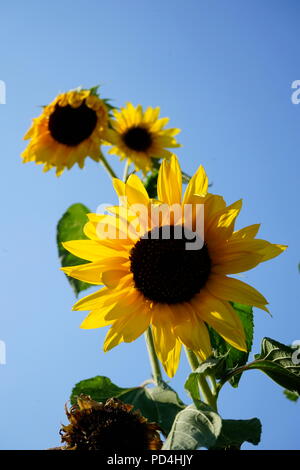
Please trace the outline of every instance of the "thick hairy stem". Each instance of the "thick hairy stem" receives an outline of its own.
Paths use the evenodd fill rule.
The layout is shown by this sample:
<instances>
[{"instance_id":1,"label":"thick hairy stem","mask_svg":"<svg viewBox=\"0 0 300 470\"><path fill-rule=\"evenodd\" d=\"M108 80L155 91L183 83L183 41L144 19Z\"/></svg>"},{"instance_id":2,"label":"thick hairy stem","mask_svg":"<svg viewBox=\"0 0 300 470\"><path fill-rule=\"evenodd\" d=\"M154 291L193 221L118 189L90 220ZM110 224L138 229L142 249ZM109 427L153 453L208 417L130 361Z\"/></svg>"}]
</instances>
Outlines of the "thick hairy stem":
<instances>
[{"instance_id":1,"label":"thick hairy stem","mask_svg":"<svg viewBox=\"0 0 300 470\"><path fill-rule=\"evenodd\" d=\"M204 398L204 401L212 408L216 410L217 410L216 399L215 395L212 392L208 384L204 375L199 373L198 378L200 392ZM185 348L186 354L191 368L193 372L194 371L198 368L199 364L199 362L196 356L193 351L192 351L187 348Z\"/></svg>"},{"instance_id":2,"label":"thick hairy stem","mask_svg":"<svg viewBox=\"0 0 300 470\"><path fill-rule=\"evenodd\" d=\"M162 376L162 375L159 363L156 353L154 345L153 337L151 327L149 326L145 333L145 337L151 366L153 378L155 380L156 384L158 384L163 381Z\"/></svg>"}]
</instances>

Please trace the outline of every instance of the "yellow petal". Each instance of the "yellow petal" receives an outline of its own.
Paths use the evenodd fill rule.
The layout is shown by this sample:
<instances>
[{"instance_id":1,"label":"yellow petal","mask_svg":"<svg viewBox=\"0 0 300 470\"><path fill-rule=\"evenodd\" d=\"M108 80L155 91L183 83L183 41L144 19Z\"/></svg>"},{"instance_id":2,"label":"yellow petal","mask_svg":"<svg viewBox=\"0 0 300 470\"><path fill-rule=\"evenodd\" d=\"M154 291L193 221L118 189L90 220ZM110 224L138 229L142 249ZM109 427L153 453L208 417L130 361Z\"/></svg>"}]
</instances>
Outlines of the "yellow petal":
<instances>
[{"instance_id":1,"label":"yellow petal","mask_svg":"<svg viewBox=\"0 0 300 470\"><path fill-rule=\"evenodd\" d=\"M119 198L123 198L125 196L126 192L126 187L124 182L117 178L113 178L112 182L115 190L119 197Z\"/></svg>"},{"instance_id":2,"label":"yellow petal","mask_svg":"<svg viewBox=\"0 0 300 470\"><path fill-rule=\"evenodd\" d=\"M170 352L166 361L163 365L166 372L169 377L171 378L176 374L180 360L181 348L181 343L180 341L176 339L174 347L170 350Z\"/></svg>"},{"instance_id":3,"label":"yellow petal","mask_svg":"<svg viewBox=\"0 0 300 470\"><path fill-rule=\"evenodd\" d=\"M160 112L160 107L155 107L157 108L152 108L152 120L155 121L158 119Z\"/></svg>"},{"instance_id":4,"label":"yellow petal","mask_svg":"<svg viewBox=\"0 0 300 470\"><path fill-rule=\"evenodd\" d=\"M137 175L133 174L129 176L129 177L126 184L126 195L128 198L129 204L143 204L147 205L149 202L149 197L145 187L140 179Z\"/></svg>"},{"instance_id":5,"label":"yellow petal","mask_svg":"<svg viewBox=\"0 0 300 470\"><path fill-rule=\"evenodd\" d=\"M148 107L145 111L144 113L143 120L144 122L148 122L148 123L152 121L153 121L153 109L152 107Z\"/></svg>"},{"instance_id":6,"label":"yellow petal","mask_svg":"<svg viewBox=\"0 0 300 470\"><path fill-rule=\"evenodd\" d=\"M105 144L109 144L116 145L118 141L118 136L117 132L113 129L106 129L104 139L106 141Z\"/></svg>"},{"instance_id":7,"label":"yellow petal","mask_svg":"<svg viewBox=\"0 0 300 470\"><path fill-rule=\"evenodd\" d=\"M182 208L180 204L169 205L166 203L161 204L153 204L151 208L151 220L149 221L151 229L155 227L164 226L176 225L181 224L182 218Z\"/></svg>"},{"instance_id":8,"label":"yellow petal","mask_svg":"<svg viewBox=\"0 0 300 470\"><path fill-rule=\"evenodd\" d=\"M217 247L213 247L210 251L212 258L221 262L224 260L228 260L231 256L236 255L248 253L250 254L254 253L259 254L263 257L262 252L267 246L265 240L253 239L234 239L230 238L230 240L218 245Z\"/></svg>"},{"instance_id":9,"label":"yellow petal","mask_svg":"<svg viewBox=\"0 0 300 470\"><path fill-rule=\"evenodd\" d=\"M281 254L282 252L286 250L287 246L285 245L273 244L266 241L264 241L265 245L260 251L263 257L262 261L266 261L274 258Z\"/></svg>"},{"instance_id":10,"label":"yellow petal","mask_svg":"<svg viewBox=\"0 0 300 470\"><path fill-rule=\"evenodd\" d=\"M268 303L264 296L258 292L255 288L237 279L232 278L215 274L211 274L209 279L205 286L206 289L213 295L217 297L222 299L260 308L268 312L266 305Z\"/></svg>"},{"instance_id":11,"label":"yellow petal","mask_svg":"<svg viewBox=\"0 0 300 470\"><path fill-rule=\"evenodd\" d=\"M87 238L93 240L99 240L99 238L97 234L97 224L96 224L93 222L88 222L84 225L83 230L83 231Z\"/></svg>"},{"instance_id":12,"label":"yellow petal","mask_svg":"<svg viewBox=\"0 0 300 470\"><path fill-rule=\"evenodd\" d=\"M128 271L121 270L115 269L117 270L110 270L103 272L102 277L102 281L107 287L112 288L116 288L120 283L122 280L123 282L126 280L130 281L133 279L132 274L133 273L128 273Z\"/></svg>"},{"instance_id":13,"label":"yellow petal","mask_svg":"<svg viewBox=\"0 0 300 470\"><path fill-rule=\"evenodd\" d=\"M187 303L183 304L177 304L172 307L174 314L178 320L173 329L174 333L186 347L198 354L202 361L204 360L212 354L212 353L208 331L203 321L198 317L195 314L194 308Z\"/></svg>"},{"instance_id":14,"label":"yellow petal","mask_svg":"<svg viewBox=\"0 0 300 470\"><path fill-rule=\"evenodd\" d=\"M205 207L205 224L208 224L213 217L214 217L216 213L220 213L222 211L226 208L226 204L222 196L218 195L211 194L207 194L204 201Z\"/></svg>"},{"instance_id":15,"label":"yellow petal","mask_svg":"<svg viewBox=\"0 0 300 470\"><path fill-rule=\"evenodd\" d=\"M190 202L194 194L200 195L204 195L204 197L207 193L208 187L208 178L204 169L202 165L201 165L193 176L189 182L185 192L183 200L183 204L191 203Z\"/></svg>"},{"instance_id":16,"label":"yellow petal","mask_svg":"<svg viewBox=\"0 0 300 470\"><path fill-rule=\"evenodd\" d=\"M151 132L156 133L160 131L162 129L167 125L170 119L168 118L162 118L160 119L159 119L151 125L150 130Z\"/></svg>"},{"instance_id":17,"label":"yellow petal","mask_svg":"<svg viewBox=\"0 0 300 470\"><path fill-rule=\"evenodd\" d=\"M198 316L204 321L214 328L227 342L237 349L244 351L247 351L244 329L240 319L228 302L218 299L214 296L206 294L205 291L192 299L193 308L197 309Z\"/></svg>"},{"instance_id":18,"label":"yellow petal","mask_svg":"<svg viewBox=\"0 0 300 470\"><path fill-rule=\"evenodd\" d=\"M223 274L237 274L252 269L262 262L262 255L257 253L245 252L240 252L236 253L229 254L227 258L224 258L218 262L216 261L212 268L212 273Z\"/></svg>"},{"instance_id":19,"label":"yellow petal","mask_svg":"<svg viewBox=\"0 0 300 470\"><path fill-rule=\"evenodd\" d=\"M64 273L71 277L79 280L85 282L97 285L103 284L101 278L101 268L98 264L92 263L88 263L86 264L62 268L61 269Z\"/></svg>"},{"instance_id":20,"label":"yellow petal","mask_svg":"<svg viewBox=\"0 0 300 470\"><path fill-rule=\"evenodd\" d=\"M93 240L98 240L103 246L107 246L112 248L119 249L116 245L114 248L113 244L110 245L105 241L110 240L115 240L118 245L120 241L123 244L130 244L136 235L130 229L130 220L126 220L125 218L112 216L114 215L103 214L99 219L88 217L92 220L85 225L84 230L85 234ZM106 243L102 243L103 240Z\"/></svg>"},{"instance_id":21,"label":"yellow petal","mask_svg":"<svg viewBox=\"0 0 300 470\"><path fill-rule=\"evenodd\" d=\"M97 291L84 297L78 301L74 304L72 310L76 310L75 311L95 309L100 305L101 307L103 300L103 299L110 291L105 286L104 288Z\"/></svg>"},{"instance_id":22,"label":"yellow petal","mask_svg":"<svg viewBox=\"0 0 300 470\"><path fill-rule=\"evenodd\" d=\"M123 251L130 250L130 246L135 242L130 238L130 231L125 228L124 231L124 224L116 222L113 224L109 222L105 227L106 219L101 218L105 222L97 221L98 222L90 221L85 224L83 231L88 238L92 240L95 240L103 246L107 246L109 248L117 250L119 252ZM112 235L116 235L113 238ZM108 238L109 235L112 238Z\"/></svg>"},{"instance_id":23,"label":"yellow petal","mask_svg":"<svg viewBox=\"0 0 300 470\"><path fill-rule=\"evenodd\" d=\"M88 220L92 222L97 222L97 223L101 221L106 215L104 214L92 213L88 213L87 216Z\"/></svg>"},{"instance_id":24,"label":"yellow petal","mask_svg":"<svg viewBox=\"0 0 300 470\"><path fill-rule=\"evenodd\" d=\"M233 233L235 221L241 209L242 205L242 200L239 200L216 214L211 221L207 224L205 219L205 237L208 243L211 244L216 245L229 239Z\"/></svg>"},{"instance_id":25,"label":"yellow petal","mask_svg":"<svg viewBox=\"0 0 300 470\"><path fill-rule=\"evenodd\" d=\"M163 365L165 364L168 358L170 352L175 346L176 339L172 332L171 333L170 324L172 320L172 315L171 306L164 304L157 304L152 311L152 328L153 336L155 347L156 352L159 358Z\"/></svg>"},{"instance_id":26,"label":"yellow petal","mask_svg":"<svg viewBox=\"0 0 300 470\"><path fill-rule=\"evenodd\" d=\"M105 287L99 290L94 293L84 297L75 303L72 309L76 311L93 310L98 310L103 306L110 305L114 305L118 300L126 295L128 291L128 287L120 283L120 288L110 289Z\"/></svg>"},{"instance_id":27,"label":"yellow petal","mask_svg":"<svg viewBox=\"0 0 300 470\"><path fill-rule=\"evenodd\" d=\"M128 287L126 292L122 292L122 295L118 295L117 302L111 310L106 315L105 319L109 321L111 320L115 321L125 314L128 314L134 309L141 311L144 309L145 300L141 293L137 291L135 287Z\"/></svg>"},{"instance_id":28,"label":"yellow petal","mask_svg":"<svg viewBox=\"0 0 300 470\"><path fill-rule=\"evenodd\" d=\"M119 344L123 341L126 342L130 342L134 341L138 337L147 329L150 323L151 316L148 310L141 311L138 309L130 312L130 313L123 316L121 318L114 322L112 326L108 332L105 339L104 346L104 351L106 352Z\"/></svg>"},{"instance_id":29,"label":"yellow petal","mask_svg":"<svg viewBox=\"0 0 300 470\"><path fill-rule=\"evenodd\" d=\"M116 216L124 220L124 221L129 220L129 221L135 218L136 217L136 213L128 207L118 206L110 206L106 208L106 210L115 216Z\"/></svg>"},{"instance_id":30,"label":"yellow petal","mask_svg":"<svg viewBox=\"0 0 300 470\"><path fill-rule=\"evenodd\" d=\"M196 194L189 197L189 204L195 206L200 212L200 206L204 204L204 228L207 230L213 220L215 215L226 209L226 204L223 198L219 195L207 194L206 196L196 195Z\"/></svg>"},{"instance_id":31,"label":"yellow petal","mask_svg":"<svg viewBox=\"0 0 300 470\"><path fill-rule=\"evenodd\" d=\"M101 308L101 309L92 310L80 325L80 328L85 329L92 329L104 327L108 325L112 324L112 321L109 321L104 318L107 313L113 308L113 304Z\"/></svg>"},{"instance_id":32,"label":"yellow petal","mask_svg":"<svg viewBox=\"0 0 300 470\"><path fill-rule=\"evenodd\" d=\"M155 350L168 376L173 377L177 370L179 364L181 348L181 343L175 336L171 330L170 325L172 318L172 313L171 309L172 307L166 304L157 304L152 311L152 328Z\"/></svg>"},{"instance_id":33,"label":"yellow petal","mask_svg":"<svg viewBox=\"0 0 300 470\"><path fill-rule=\"evenodd\" d=\"M254 224L250 226L249 226L234 232L232 235L231 239L252 239L256 236L258 231L260 227L260 224Z\"/></svg>"},{"instance_id":34,"label":"yellow petal","mask_svg":"<svg viewBox=\"0 0 300 470\"><path fill-rule=\"evenodd\" d=\"M98 259L111 257L120 255L120 253L116 250L103 245L101 243L94 240L77 240L73 241L70 241L62 243L63 247L68 251L74 255L82 259L85 259L89 261L95 261ZM125 257L127 255L124 253Z\"/></svg>"},{"instance_id":35,"label":"yellow petal","mask_svg":"<svg viewBox=\"0 0 300 470\"><path fill-rule=\"evenodd\" d=\"M182 186L182 175L180 167L177 158L173 154L170 161L164 160L161 165L159 172L157 185L158 199L165 203L170 205L175 204L181 204Z\"/></svg>"},{"instance_id":36,"label":"yellow petal","mask_svg":"<svg viewBox=\"0 0 300 470\"><path fill-rule=\"evenodd\" d=\"M129 177L126 184L126 198L127 196L129 206L133 204L139 204L143 205L147 207L149 203L149 197L147 192L143 184L138 176L134 174L133 174L129 176Z\"/></svg>"}]
</instances>

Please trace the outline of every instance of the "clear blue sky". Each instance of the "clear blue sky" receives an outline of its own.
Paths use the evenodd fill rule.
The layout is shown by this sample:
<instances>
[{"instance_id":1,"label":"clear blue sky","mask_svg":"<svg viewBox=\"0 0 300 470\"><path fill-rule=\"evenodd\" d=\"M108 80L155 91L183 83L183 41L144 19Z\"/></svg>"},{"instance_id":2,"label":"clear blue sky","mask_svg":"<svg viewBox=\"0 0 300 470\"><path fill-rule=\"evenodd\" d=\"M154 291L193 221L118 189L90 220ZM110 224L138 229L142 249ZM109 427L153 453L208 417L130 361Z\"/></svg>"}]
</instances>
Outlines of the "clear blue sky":
<instances>
[{"instance_id":1,"label":"clear blue sky","mask_svg":"<svg viewBox=\"0 0 300 470\"><path fill-rule=\"evenodd\" d=\"M261 238L290 246L286 253L244 275L243 279L261 290L269 301L273 319L259 309L255 311L256 323L254 352L258 352L261 338L267 335L287 344L300 338L299 317L299 278L297 267L299 258L299 161L300 107L291 103L291 83L300 77L299 34L300 5L297 0L283 1L162 0L111 0L69 0L47 2L14 0L1 4L0 51L0 78L7 84L7 105L0 105L1 205L2 230L0 235L1 287L0 339L7 343L7 365L0 365L0 449L42 449L59 444L58 430L61 422L65 422L64 405L74 384L82 379L105 374L121 386L138 385L150 375L143 338L132 344L122 345L105 355L101 350L106 330L80 330L79 326L86 312L71 312L73 293L59 267L55 242L56 221L71 203L82 202L94 211L99 203L116 201L108 176L91 160L83 171L74 169L57 179L53 173L43 174L40 167L33 164L22 165L19 156L25 145L22 138L33 117L40 113L39 105L47 104L60 92L81 85L88 87L101 83L104 96L113 98L119 107L129 100L136 104L161 106L162 116L170 116L172 126L181 128L180 140L183 146L178 152L184 171L192 173L202 162L214 184L213 189L231 202L243 197L244 205L238 227L261 222ZM258 371L244 374L238 390L226 386L221 394L220 411L224 418L244 418L259 417L264 424L260 449L299 448L299 405L286 400L280 388ZM171 383L186 401L183 385L189 367L183 357L179 372ZM111 156L111 162L120 173L117 157Z\"/></svg>"}]
</instances>

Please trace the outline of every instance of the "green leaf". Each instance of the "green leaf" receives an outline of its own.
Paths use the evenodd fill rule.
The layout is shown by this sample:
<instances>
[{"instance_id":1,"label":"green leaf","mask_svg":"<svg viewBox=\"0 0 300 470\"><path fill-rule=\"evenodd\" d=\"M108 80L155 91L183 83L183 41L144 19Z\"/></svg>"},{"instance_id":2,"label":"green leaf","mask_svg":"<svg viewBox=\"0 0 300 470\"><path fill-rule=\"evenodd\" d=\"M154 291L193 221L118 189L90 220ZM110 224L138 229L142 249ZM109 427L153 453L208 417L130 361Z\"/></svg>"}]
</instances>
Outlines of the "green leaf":
<instances>
[{"instance_id":1,"label":"green leaf","mask_svg":"<svg viewBox=\"0 0 300 470\"><path fill-rule=\"evenodd\" d=\"M200 447L211 448L215 443L221 431L222 421L219 415L209 407L203 403L199 401L197 408L193 405L188 406L182 411L178 413L175 419L171 430L163 446L163 450L195 450Z\"/></svg>"},{"instance_id":2,"label":"green leaf","mask_svg":"<svg viewBox=\"0 0 300 470\"><path fill-rule=\"evenodd\" d=\"M256 418L245 420L222 420L222 429L220 434L216 442L210 450L239 450L244 442L248 442L256 445L260 442L262 426L260 420Z\"/></svg>"},{"instance_id":3,"label":"green leaf","mask_svg":"<svg viewBox=\"0 0 300 470\"><path fill-rule=\"evenodd\" d=\"M238 303L231 303L236 313L241 319L245 331L248 353L240 351L228 344L216 331L209 327L210 336L213 350L214 350L214 356L219 359L223 358L223 369L219 368L216 378L221 378L229 370L238 367L243 366L247 361L252 347L254 326L253 317L253 311L252 307L243 305ZM230 382L233 387L237 387L241 376L240 375L230 377Z\"/></svg>"},{"instance_id":4,"label":"green leaf","mask_svg":"<svg viewBox=\"0 0 300 470\"><path fill-rule=\"evenodd\" d=\"M88 261L79 258L70 253L62 246L62 242L73 240L87 239L83 231L83 227L87 222L86 214L91 211L81 203L77 203L70 206L59 221L57 227L57 240L58 252L62 267L73 266L88 263ZM68 280L75 292L76 296L82 291L92 286L89 284L67 276Z\"/></svg>"},{"instance_id":5,"label":"green leaf","mask_svg":"<svg viewBox=\"0 0 300 470\"><path fill-rule=\"evenodd\" d=\"M119 387L113 383L111 381L108 377L102 376L97 376L90 379L83 380L76 384L72 391L70 399L72 405L76 403L76 398L81 394L89 395L93 399L99 402L105 402L108 398L115 397L124 392L126 392L133 389L127 388L123 388Z\"/></svg>"},{"instance_id":6,"label":"green leaf","mask_svg":"<svg viewBox=\"0 0 300 470\"><path fill-rule=\"evenodd\" d=\"M263 338L261 348L261 353L255 356L255 361L249 363L244 366L236 368L229 372L224 380L228 380L234 376L247 370L256 369L260 370L266 374L278 384L290 391L300 393L300 362L296 359L297 352L294 348L285 345L269 338Z\"/></svg>"},{"instance_id":7,"label":"green leaf","mask_svg":"<svg viewBox=\"0 0 300 470\"><path fill-rule=\"evenodd\" d=\"M291 401L296 402L297 402L299 398L299 394L296 392L295 392L288 390L284 390L284 395L287 396L285 397Z\"/></svg>"},{"instance_id":8,"label":"green leaf","mask_svg":"<svg viewBox=\"0 0 300 470\"><path fill-rule=\"evenodd\" d=\"M198 368L197 370L189 374L184 386L186 390L194 402L195 399L196 400L200 400L199 384L198 377Z\"/></svg>"},{"instance_id":9,"label":"green leaf","mask_svg":"<svg viewBox=\"0 0 300 470\"><path fill-rule=\"evenodd\" d=\"M91 396L94 400L104 402L109 398L113 397L117 398L126 403L133 405L135 410L140 410L141 414L148 419L160 425L165 435L169 433L174 419L178 412L182 410L185 406L181 401L175 391L167 385L163 383L159 386L151 388L140 387L126 388L119 387L113 383L106 377L98 376L93 378L81 381L72 389L71 400L72 404L76 402L76 397L82 394Z\"/></svg>"},{"instance_id":10,"label":"green leaf","mask_svg":"<svg viewBox=\"0 0 300 470\"><path fill-rule=\"evenodd\" d=\"M128 392L119 396L120 399L125 402L134 405L134 409L139 409L143 415L150 420L155 422L160 425L165 435L169 433L177 413L181 411L185 406L179 398L176 392L171 389L164 389L161 385L151 388L139 387L139 389L132 392Z\"/></svg>"}]
</instances>

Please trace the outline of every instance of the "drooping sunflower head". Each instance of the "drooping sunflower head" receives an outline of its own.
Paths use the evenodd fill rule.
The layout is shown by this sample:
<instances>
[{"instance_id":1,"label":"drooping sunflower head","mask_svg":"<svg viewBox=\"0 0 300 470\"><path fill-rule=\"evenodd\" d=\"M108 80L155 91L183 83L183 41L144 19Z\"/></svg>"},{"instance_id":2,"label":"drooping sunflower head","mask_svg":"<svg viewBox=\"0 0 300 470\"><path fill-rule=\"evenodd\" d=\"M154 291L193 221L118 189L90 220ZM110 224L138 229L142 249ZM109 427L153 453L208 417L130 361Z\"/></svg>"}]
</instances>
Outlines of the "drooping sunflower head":
<instances>
[{"instance_id":1,"label":"drooping sunflower head","mask_svg":"<svg viewBox=\"0 0 300 470\"><path fill-rule=\"evenodd\" d=\"M70 408L70 410L66 409L66 414L70 424L62 426L60 433L62 437L62 441L65 445L60 449L67 450L98 450L108 454L111 452L142 452L146 450L157 450L161 449L162 444L159 433L160 428L155 423L151 423L138 412L132 411L133 406L126 404L115 398L108 399L105 403L100 403L93 400L88 396L82 395L77 399L77 403Z\"/></svg>"},{"instance_id":2,"label":"drooping sunflower head","mask_svg":"<svg viewBox=\"0 0 300 470\"><path fill-rule=\"evenodd\" d=\"M110 142L113 146L109 153L119 155L122 160L127 158L131 162L133 162L137 170L141 170L145 173L151 169L153 164L153 159L168 158L171 156L171 152L167 149L181 146L177 142L174 136L181 131L178 129L163 129L170 119L166 118L159 118L160 107L154 108L149 107L144 111L139 104L136 108L129 102L126 107L119 110L114 110L114 119L111 120L111 125L115 132L111 132L110 137Z\"/></svg>"},{"instance_id":3,"label":"drooping sunflower head","mask_svg":"<svg viewBox=\"0 0 300 470\"><path fill-rule=\"evenodd\" d=\"M82 169L86 157L89 156L97 162L101 159L100 146L107 137L108 121L108 109L106 103L98 97L94 89L77 89L58 95L53 102L43 108L42 114L34 119L31 127L23 139L31 140L22 155L23 162L34 161L38 164L44 164L44 172L55 166L57 175L61 174L65 168L70 169L76 162Z\"/></svg>"},{"instance_id":4,"label":"drooping sunflower head","mask_svg":"<svg viewBox=\"0 0 300 470\"><path fill-rule=\"evenodd\" d=\"M182 174L176 157L172 156L170 161L163 161L158 177L158 201L150 199L140 179L135 175L131 175L126 183L116 179L113 184L121 200L121 205L109 208L110 215L90 214L84 231L89 240L71 241L63 244L68 251L91 263L63 269L65 273L77 279L101 286L100 290L78 301L73 310L90 310L89 314L82 324L82 328L95 328L111 325L106 337L104 347L105 352L121 342L132 342L151 325L157 354L169 376L173 376L178 366L182 344L196 353L204 361L212 352L207 325L213 328L233 347L243 351L247 350L244 330L240 319L232 306L232 301L266 310L267 301L255 288L230 276L252 269L260 263L279 255L286 247L255 238L260 225L253 225L235 231L235 222L243 204L239 201L227 206L222 196L208 193L208 179L202 166L193 176L182 197Z\"/></svg>"}]
</instances>

